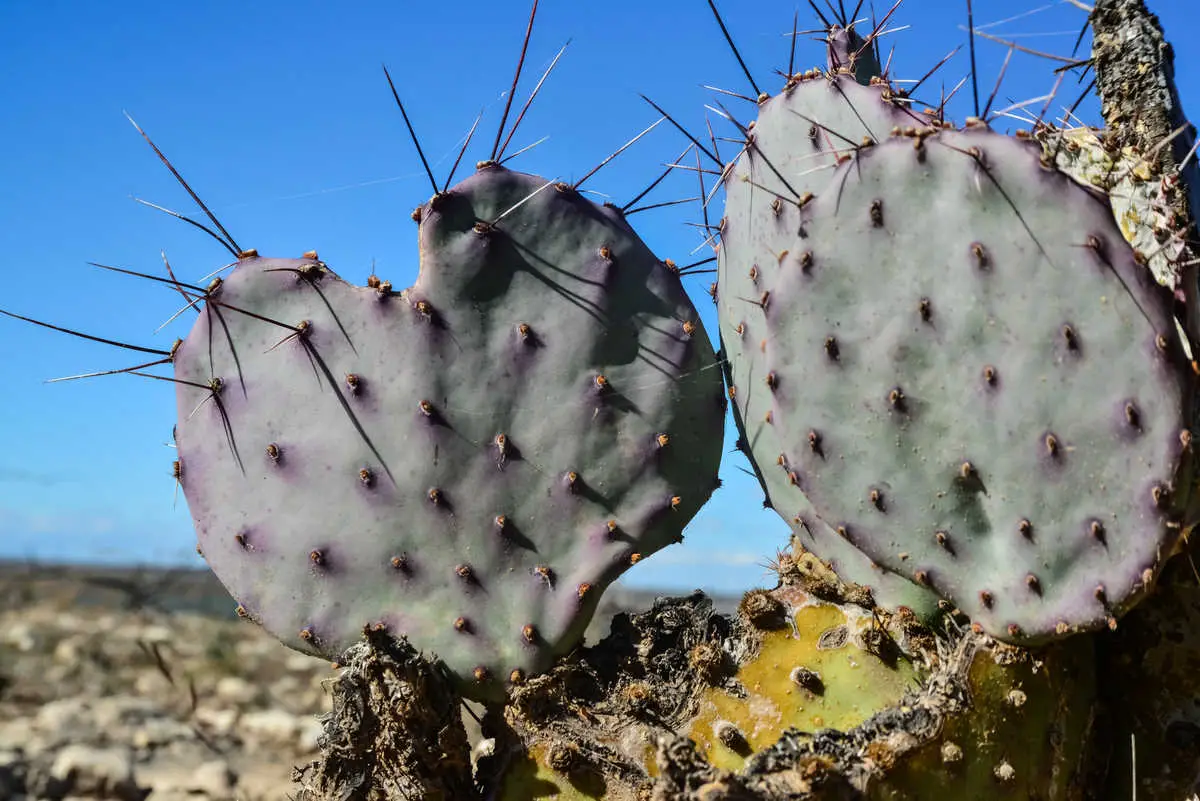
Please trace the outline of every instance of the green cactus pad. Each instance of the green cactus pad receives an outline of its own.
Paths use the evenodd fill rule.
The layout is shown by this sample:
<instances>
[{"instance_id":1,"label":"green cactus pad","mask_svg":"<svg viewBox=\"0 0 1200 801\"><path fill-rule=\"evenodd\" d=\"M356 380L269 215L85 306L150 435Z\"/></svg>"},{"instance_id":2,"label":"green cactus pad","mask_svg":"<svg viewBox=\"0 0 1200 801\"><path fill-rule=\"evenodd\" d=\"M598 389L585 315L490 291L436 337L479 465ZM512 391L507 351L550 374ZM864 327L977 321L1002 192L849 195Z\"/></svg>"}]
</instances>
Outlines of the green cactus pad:
<instances>
[{"instance_id":1,"label":"green cactus pad","mask_svg":"<svg viewBox=\"0 0 1200 801\"><path fill-rule=\"evenodd\" d=\"M333 659L359 638L364 627L381 627L446 662L472 697L494 697L578 643L604 588L636 561L682 538L682 530L716 487L724 406L715 353L676 273L653 255L615 209L598 207L567 186L489 165L419 210L421 269L415 286L399 294L374 279L368 287L350 286L318 261L244 258L211 295L203 315L177 352L178 440L183 485L205 558L245 613L295 649ZM215 377L223 381L217 394L206 388Z\"/></svg>"}]
</instances>

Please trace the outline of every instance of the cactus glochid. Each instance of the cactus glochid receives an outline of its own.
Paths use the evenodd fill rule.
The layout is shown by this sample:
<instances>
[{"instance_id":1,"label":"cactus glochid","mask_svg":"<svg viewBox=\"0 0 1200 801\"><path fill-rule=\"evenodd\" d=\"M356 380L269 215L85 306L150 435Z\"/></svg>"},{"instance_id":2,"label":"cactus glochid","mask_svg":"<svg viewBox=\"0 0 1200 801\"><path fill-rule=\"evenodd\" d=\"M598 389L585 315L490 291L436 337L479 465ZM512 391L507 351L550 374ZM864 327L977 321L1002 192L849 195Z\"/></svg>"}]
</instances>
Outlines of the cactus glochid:
<instances>
[{"instance_id":1,"label":"cactus glochid","mask_svg":"<svg viewBox=\"0 0 1200 801\"><path fill-rule=\"evenodd\" d=\"M439 188L417 211L420 273L403 292L373 275L364 287L348 284L315 254L267 259L222 240L238 259L207 288L171 281L202 312L187 337L162 354L177 386L176 470L195 524L199 550L246 616L291 647L341 664L321 759L298 772L304 799L385 797L639 799L921 799L939 790L963 797L1107 798L1111 741L1096 721L1184 748L1199 719L1190 709L1197 634L1178 560L1200 508L1193 440L1197 405L1196 172L1189 130L1168 148L1165 129L1183 124L1159 27L1140 0L1098 0L1093 61L1110 131L1062 128L1034 118L1030 130L1002 133L986 109L959 126L898 88L876 46L883 23L868 31L843 11L825 25L825 69L787 70L777 95L754 89L752 122L733 119L742 150L726 162L689 133L692 146L715 162L725 197L720 225L707 225L716 254L717 353L672 261L656 258L616 205L592 203L573 185L507 169L499 144L468 178ZM660 600L645 614L619 614L600 643L581 642L603 591L632 565L675 542L717 487L727 405L766 503L791 527L791 542L772 564L778 584L747 593L733 615L716 614L705 596ZM1198 756L1151 761L1143 790L1163 800L1200 779ZM463 698L484 704L479 737L471 750L456 707ZM1137 710L1099 690L1111 678L1138 685ZM1134 107L1132 76L1141 76L1161 107ZM1167 684L1144 680L1143 651Z\"/></svg>"}]
</instances>

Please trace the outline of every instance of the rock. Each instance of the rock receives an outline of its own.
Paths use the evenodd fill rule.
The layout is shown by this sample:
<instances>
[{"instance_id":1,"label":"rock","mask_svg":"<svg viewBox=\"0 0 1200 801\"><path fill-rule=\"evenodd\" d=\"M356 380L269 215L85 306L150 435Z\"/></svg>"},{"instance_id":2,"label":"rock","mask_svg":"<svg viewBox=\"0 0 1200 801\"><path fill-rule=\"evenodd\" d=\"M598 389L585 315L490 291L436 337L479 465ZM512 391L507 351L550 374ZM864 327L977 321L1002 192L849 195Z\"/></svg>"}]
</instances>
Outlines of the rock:
<instances>
[{"instance_id":1,"label":"rock","mask_svg":"<svg viewBox=\"0 0 1200 801\"><path fill-rule=\"evenodd\" d=\"M193 792L201 793L211 799L225 799L230 795L237 782L237 775L225 760L214 760L205 763L196 768L187 789Z\"/></svg>"},{"instance_id":2,"label":"rock","mask_svg":"<svg viewBox=\"0 0 1200 801\"><path fill-rule=\"evenodd\" d=\"M243 706L248 706L256 702L260 696L261 690L246 680L236 676L226 676L218 680L215 689L215 693L218 699L227 703Z\"/></svg>"},{"instance_id":3,"label":"rock","mask_svg":"<svg viewBox=\"0 0 1200 801\"><path fill-rule=\"evenodd\" d=\"M47 702L38 711L30 727L38 737L40 747L49 749L82 739L93 739L96 735L96 727L91 716L91 709L88 702L73 698L69 698Z\"/></svg>"},{"instance_id":4,"label":"rock","mask_svg":"<svg viewBox=\"0 0 1200 801\"><path fill-rule=\"evenodd\" d=\"M39 728L48 731L56 731L61 729L78 727L90 709L86 700L81 702L78 698L65 698L45 703L38 711L33 724Z\"/></svg>"},{"instance_id":5,"label":"rock","mask_svg":"<svg viewBox=\"0 0 1200 801\"><path fill-rule=\"evenodd\" d=\"M181 801L186 798L195 801L234 801L235 797L244 797L244 793L236 792L237 774L225 759L208 759L197 763L171 760L163 764L154 764L138 774L144 783L154 788L147 801Z\"/></svg>"},{"instance_id":6,"label":"rock","mask_svg":"<svg viewBox=\"0 0 1200 801\"><path fill-rule=\"evenodd\" d=\"M299 737L304 719L280 709L267 709L248 712L242 715L238 727L247 743L255 745L289 743L295 743Z\"/></svg>"},{"instance_id":7,"label":"rock","mask_svg":"<svg viewBox=\"0 0 1200 801\"><path fill-rule=\"evenodd\" d=\"M324 730L322 725L316 717L310 716L302 719L299 729L299 735L297 741L298 753L304 755L316 753L319 749L318 740Z\"/></svg>"},{"instance_id":8,"label":"rock","mask_svg":"<svg viewBox=\"0 0 1200 801\"><path fill-rule=\"evenodd\" d=\"M150 790L138 787L134 772L134 757L127 748L111 747L104 748L81 745L68 745L58 752L40 788L35 788L35 795L56 799L62 799L69 795L113 798L122 801L142 801Z\"/></svg>"},{"instance_id":9,"label":"rock","mask_svg":"<svg viewBox=\"0 0 1200 801\"><path fill-rule=\"evenodd\" d=\"M141 750L149 750L161 747L180 740L188 740L195 739L195 733L192 727L186 723L168 718L159 718L146 721L132 730L130 741L133 746Z\"/></svg>"},{"instance_id":10,"label":"rock","mask_svg":"<svg viewBox=\"0 0 1200 801\"><path fill-rule=\"evenodd\" d=\"M173 642L177 637L177 633L170 628L164 625L148 625L139 632L137 636L138 639L148 644L167 644Z\"/></svg>"},{"instance_id":11,"label":"rock","mask_svg":"<svg viewBox=\"0 0 1200 801\"><path fill-rule=\"evenodd\" d=\"M294 653L287 656L284 665L285 669L291 672L300 673L310 673L317 669L323 669L327 667L327 663L305 654L298 653Z\"/></svg>"},{"instance_id":12,"label":"rock","mask_svg":"<svg viewBox=\"0 0 1200 801\"><path fill-rule=\"evenodd\" d=\"M292 768L311 759L322 731L316 716L329 710L330 700L321 682L331 674L329 663L291 651L259 628L234 619L144 612L109 612L95 606L34 603L16 608L0 606L0 660L8 686L0 697L0 801L152 801L284 801L297 790L290 780Z\"/></svg>"},{"instance_id":13,"label":"rock","mask_svg":"<svg viewBox=\"0 0 1200 801\"><path fill-rule=\"evenodd\" d=\"M156 785L151 792L145 801L208 801L195 796L185 788L170 785L158 786Z\"/></svg>"},{"instance_id":14,"label":"rock","mask_svg":"<svg viewBox=\"0 0 1200 801\"><path fill-rule=\"evenodd\" d=\"M122 727L133 727L140 726L153 719L164 717L167 712L152 700L133 696L113 696L96 700L93 705L93 718L97 726L104 730L111 730Z\"/></svg>"},{"instance_id":15,"label":"rock","mask_svg":"<svg viewBox=\"0 0 1200 801\"><path fill-rule=\"evenodd\" d=\"M197 724L207 732L218 735L226 735L233 731L239 716L237 709L217 708L206 706L201 706L194 712L194 718Z\"/></svg>"},{"instance_id":16,"label":"rock","mask_svg":"<svg viewBox=\"0 0 1200 801\"><path fill-rule=\"evenodd\" d=\"M0 637L0 643L10 646L21 652L28 652L32 650L38 645L39 641L34 628L31 624L18 624L7 628Z\"/></svg>"},{"instance_id":17,"label":"rock","mask_svg":"<svg viewBox=\"0 0 1200 801\"><path fill-rule=\"evenodd\" d=\"M37 735L31 731L32 727L31 722L27 719L19 718L11 721L0 723L0 753L15 753L33 746L37 741Z\"/></svg>"},{"instance_id":18,"label":"rock","mask_svg":"<svg viewBox=\"0 0 1200 801\"><path fill-rule=\"evenodd\" d=\"M80 636L73 636L62 639L55 647L53 654L54 661L65 665L78 664L82 659L82 655L85 644L85 638Z\"/></svg>"}]
</instances>

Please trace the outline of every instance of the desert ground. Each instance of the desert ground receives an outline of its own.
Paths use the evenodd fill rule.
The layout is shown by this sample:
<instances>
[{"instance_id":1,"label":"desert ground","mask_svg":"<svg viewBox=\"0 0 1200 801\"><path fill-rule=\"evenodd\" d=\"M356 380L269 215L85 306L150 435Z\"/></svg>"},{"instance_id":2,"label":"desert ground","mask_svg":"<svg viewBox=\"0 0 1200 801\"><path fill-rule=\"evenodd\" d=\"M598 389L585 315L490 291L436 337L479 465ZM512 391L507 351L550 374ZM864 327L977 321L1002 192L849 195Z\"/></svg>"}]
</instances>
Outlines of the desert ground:
<instances>
[{"instance_id":1,"label":"desert ground","mask_svg":"<svg viewBox=\"0 0 1200 801\"><path fill-rule=\"evenodd\" d=\"M115 799L122 801L282 801L292 793L291 770L315 757L320 729L318 718L330 706L324 682L336 674L330 664L290 650L254 625L236 618L230 599L210 572L190 569L106 568L0 562L0 801ZM608 592L587 637L590 642L604 635L615 612L648 609L656 594L617 587Z\"/></svg>"}]
</instances>

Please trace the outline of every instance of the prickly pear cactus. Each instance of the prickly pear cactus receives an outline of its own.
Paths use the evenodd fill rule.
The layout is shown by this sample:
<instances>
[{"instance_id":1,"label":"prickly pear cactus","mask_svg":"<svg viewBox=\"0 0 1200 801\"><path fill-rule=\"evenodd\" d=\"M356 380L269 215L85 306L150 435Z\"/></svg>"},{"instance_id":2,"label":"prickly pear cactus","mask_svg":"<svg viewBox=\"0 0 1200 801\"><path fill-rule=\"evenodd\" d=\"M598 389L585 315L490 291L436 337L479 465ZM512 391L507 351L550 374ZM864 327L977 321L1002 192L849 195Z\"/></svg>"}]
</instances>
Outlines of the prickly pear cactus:
<instances>
[{"instance_id":1,"label":"prickly pear cactus","mask_svg":"<svg viewBox=\"0 0 1200 801\"><path fill-rule=\"evenodd\" d=\"M1139 265L1115 224L1106 199L1085 190L1047 162L1037 144L992 133L979 124L957 132L939 124L881 132L847 153L813 196L790 184L798 154L806 149L796 114L770 115L767 100L745 151L727 175L718 290L722 339L746 352L729 347L731 388L742 420L757 422L745 437L761 473L776 475L772 504L807 528L806 548L832 559L829 530L886 569L949 599L992 636L1015 642L1031 642L1113 622L1148 586L1178 537L1191 480L1192 377L1172 313L1170 295Z\"/></svg>"},{"instance_id":2,"label":"prickly pear cactus","mask_svg":"<svg viewBox=\"0 0 1200 801\"><path fill-rule=\"evenodd\" d=\"M804 495L795 492L794 473L777 462L784 449L772 445L780 435L769 391L762 383L769 370L765 347L767 332L758 318L745 314L748 308L770 302L770 291L793 260L798 228L783 213L827 185L832 169L851 156L859 142L884 136L895 127L927 124L928 120L895 102L892 90L883 82L861 84L845 71L827 77L818 70L791 77L781 94L759 104L759 118L747 137L755 144L738 163L727 165L726 210L720 246L717 297L726 370L735 419L743 435L738 446L749 455L772 507L801 535L801 544L828 561L843 579L868 587L880 605L907 606L928 617L936 607L937 596L884 569L840 537L812 509ZM831 35L830 60L845 59L848 37L859 43L858 36L843 29ZM745 162L754 164L753 174L745 172Z\"/></svg>"},{"instance_id":3,"label":"prickly pear cactus","mask_svg":"<svg viewBox=\"0 0 1200 801\"><path fill-rule=\"evenodd\" d=\"M367 287L349 285L311 254L302 259L244 258L208 295L207 309L176 353L181 477L204 557L246 614L294 648L333 659L369 629L389 631L439 658L462 679L467 696L494 698L544 667L581 637L603 589L631 565L674 541L716 486L724 405L715 355L677 274L651 253L615 209L598 207L567 186L488 164L419 210L421 271L414 287L399 294L374 278Z\"/></svg>"}]
</instances>

